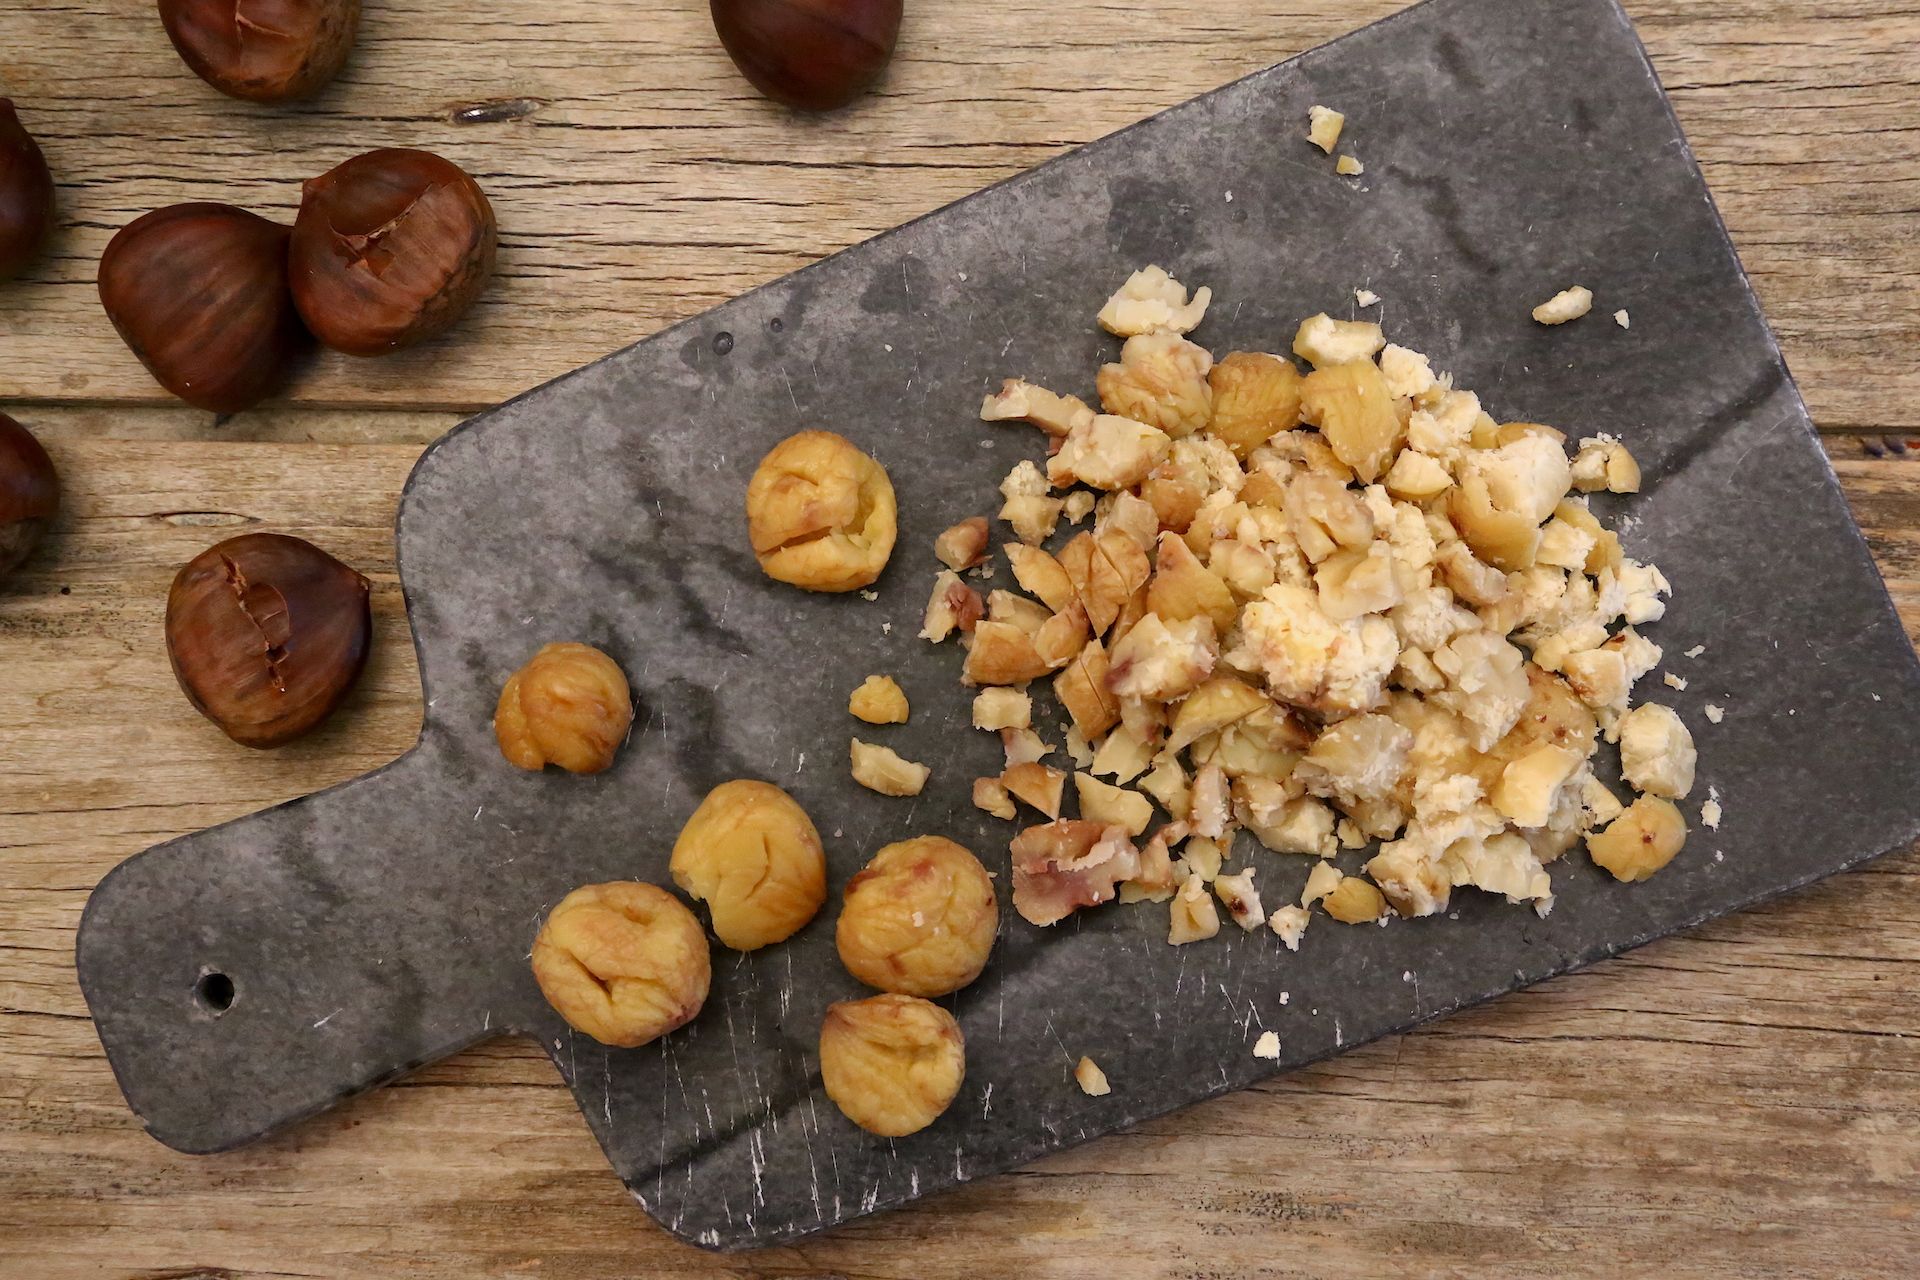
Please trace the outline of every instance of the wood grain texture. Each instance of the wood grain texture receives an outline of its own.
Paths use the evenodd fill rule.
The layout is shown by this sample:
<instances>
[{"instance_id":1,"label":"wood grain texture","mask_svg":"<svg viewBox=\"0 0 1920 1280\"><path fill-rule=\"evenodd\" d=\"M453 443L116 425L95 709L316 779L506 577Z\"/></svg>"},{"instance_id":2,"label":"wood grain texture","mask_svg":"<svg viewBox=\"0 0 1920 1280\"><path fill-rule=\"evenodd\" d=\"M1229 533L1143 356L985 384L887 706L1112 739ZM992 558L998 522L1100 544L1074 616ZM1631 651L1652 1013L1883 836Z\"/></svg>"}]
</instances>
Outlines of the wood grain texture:
<instances>
[{"instance_id":1,"label":"wood grain texture","mask_svg":"<svg viewBox=\"0 0 1920 1280\"><path fill-rule=\"evenodd\" d=\"M71 941L88 890L116 861L151 844L352 777L402 752L420 725L419 688L393 572L391 524L398 491L420 448L461 416L857 240L1394 9L1396 0L1189 0L1184 4L991 0L911 4L900 57L878 98L841 117L800 122L752 97L716 48L700 0L628 8L554 0L531 11L420 0L372 5L349 73L314 105L274 112L219 99L179 65L145 3L0 10L0 92L15 96L62 182L63 226L53 256L0 298L0 405L41 432L69 484L57 540L0 598L0 1278L144 1277L1083 1276L1901 1276L1920 1258L1920 855L1902 853L1784 900L1313 1068L796 1247L718 1259L677 1244L630 1205L543 1056L513 1041L487 1045L248 1150L206 1160L179 1156L146 1139L118 1096L73 979ZM1920 433L1920 11L1893 0L1630 0L1907 624L1920 635L1920 460L1868 457L1858 435ZM470 166L497 201L504 231L502 281L450 339L386 363L321 359L283 404L223 422L166 404L99 315L92 268L111 231L145 209L183 199L228 199L290 217L299 181L364 146L432 146ZM166 583L192 553L242 527L310 537L373 577L379 647L364 682L332 727L276 754L234 747L190 710L172 683L159 633ZM535 107L512 121L456 126L459 105L523 97Z\"/></svg>"}]
</instances>

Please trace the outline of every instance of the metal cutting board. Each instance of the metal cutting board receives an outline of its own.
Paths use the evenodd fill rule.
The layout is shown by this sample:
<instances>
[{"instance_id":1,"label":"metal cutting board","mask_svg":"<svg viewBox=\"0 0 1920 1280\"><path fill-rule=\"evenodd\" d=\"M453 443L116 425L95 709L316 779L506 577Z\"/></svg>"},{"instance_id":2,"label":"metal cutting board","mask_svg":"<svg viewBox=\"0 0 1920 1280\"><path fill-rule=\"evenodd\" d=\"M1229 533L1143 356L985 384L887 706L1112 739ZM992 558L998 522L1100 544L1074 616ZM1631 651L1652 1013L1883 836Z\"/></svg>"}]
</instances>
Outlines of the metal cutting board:
<instances>
[{"instance_id":1,"label":"metal cutting board","mask_svg":"<svg viewBox=\"0 0 1920 1280\"><path fill-rule=\"evenodd\" d=\"M79 977L120 1086L155 1138L188 1152L230 1149L493 1034L533 1035L562 1072L618 1174L649 1213L689 1241L726 1248L782 1241L1008 1167L1684 928L1908 843L1920 827L1920 792L1879 785L1884 762L1920 754L1920 687L1913 655L1641 45L1613 0L1432 0L785 278L478 417L426 451L399 507L398 556L428 703L419 745L370 777L145 852L114 870L93 893L78 938ZM1625 437L1646 469L1624 542L1671 577L1677 603L1653 633L1690 686L1650 692L1677 707L1701 746L1692 842L1647 884L1616 885L1576 852L1552 869L1559 904L1547 919L1463 889L1448 916L1359 930L1320 921L1291 955L1266 931L1170 949L1164 908L1105 907L1043 932L1007 912L989 970L951 1001L968 1039L968 1080L949 1113L917 1136L880 1141L848 1124L821 1092L815 1047L823 1007L860 993L833 953L833 904L792 942L745 957L717 949L713 996L696 1022L657 1045L617 1052L570 1033L538 996L525 957L544 909L577 884L620 877L664 881L671 838L706 789L730 777L767 777L794 792L826 835L834 893L881 843L928 831L960 839L1006 878L1008 828L971 808L969 781L998 767L998 743L969 729L957 648L916 641L939 529L997 505L996 483L1041 434L977 422L981 394L1011 374L1084 395L1116 344L1091 322L1108 290L1150 261L1217 292L1199 339L1212 349L1284 349L1299 318L1377 290L1390 333L1480 393L1497 416ZM839 430L886 463L900 495L901 538L876 600L806 595L765 580L746 548L741 498L752 467L772 443L806 426ZM613 771L590 779L505 766L488 727L500 683L543 641L597 643L623 663L638 697L637 729ZM895 673L915 705L911 725L863 732L935 767L931 789L913 801L870 795L847 776L847 692L871 671ZM1344 109L1364 177L1344 180L1302 136L1312 103ZM1597 313L1562 329L1534 325L1529 308L1576 280L1598 294ZM1306 861L1255 853L1269 901L1298 890ZM1090 1099L1069 1076L1083 1052L1104 1065L1114 1092ZM232 1006L218 1016L194 993L208 973L232 982ZM1726 806L1717 833L1696 821L1709 784ZM1249 1054L1263 1028L1279 1032L1279 1062Z\"/></svg>"}]
</instances>

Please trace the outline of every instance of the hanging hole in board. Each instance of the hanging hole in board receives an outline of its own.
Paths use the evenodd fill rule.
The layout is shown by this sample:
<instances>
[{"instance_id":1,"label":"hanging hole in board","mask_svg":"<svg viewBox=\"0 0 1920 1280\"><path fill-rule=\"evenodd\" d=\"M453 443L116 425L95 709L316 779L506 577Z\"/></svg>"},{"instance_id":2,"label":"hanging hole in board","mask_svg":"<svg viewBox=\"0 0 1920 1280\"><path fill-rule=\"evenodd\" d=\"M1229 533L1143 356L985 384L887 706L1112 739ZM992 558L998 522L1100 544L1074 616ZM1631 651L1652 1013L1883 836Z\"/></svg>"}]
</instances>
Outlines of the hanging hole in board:
<instances>
[{"instance_id":1,"label":"hanging hole in board","mask_svg":"<svg viewBox=\"0 0 1920 1280\"><path fill-rule=\"evenodd\" d=\"M204 1010L217 1017L229 1010L234 1002L236 992L232 979L222 972L210 970L202 974L194 985L193 994L196 1003Z\"/></svg>"}]
</instances>

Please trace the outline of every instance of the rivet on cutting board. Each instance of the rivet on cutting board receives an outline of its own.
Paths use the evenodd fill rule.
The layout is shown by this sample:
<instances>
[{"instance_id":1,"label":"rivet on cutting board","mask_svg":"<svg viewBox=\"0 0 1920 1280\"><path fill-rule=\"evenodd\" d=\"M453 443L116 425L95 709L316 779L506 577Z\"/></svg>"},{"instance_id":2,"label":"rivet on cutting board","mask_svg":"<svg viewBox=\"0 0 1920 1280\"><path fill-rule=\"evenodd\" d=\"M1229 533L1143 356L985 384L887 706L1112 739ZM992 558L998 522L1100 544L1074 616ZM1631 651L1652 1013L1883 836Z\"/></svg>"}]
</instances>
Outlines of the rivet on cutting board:
<instances>
[{"instance_id":1,"label":"rivet on cutting board","mask_svg":"<svg viewBox=\"0 0 1920 1280\"><path fill-rule=\"evenodd\" d=\"M734 336L729 332L723 331L715 335L711 345L716 354L724 356L730 353L734 346Z\"/></svg>"},{"instance_id":2,"label":"rivet on cutting board","mask_svg":"<svg viewBox=\"0 0 1920 1280\"><path fill-rule=\"evenodd\" d=\"M774 333L780 333L784 331L785 325L784 320L777 316L770 319L769 324L769 329Z\"/></svg>"}]
</instances>

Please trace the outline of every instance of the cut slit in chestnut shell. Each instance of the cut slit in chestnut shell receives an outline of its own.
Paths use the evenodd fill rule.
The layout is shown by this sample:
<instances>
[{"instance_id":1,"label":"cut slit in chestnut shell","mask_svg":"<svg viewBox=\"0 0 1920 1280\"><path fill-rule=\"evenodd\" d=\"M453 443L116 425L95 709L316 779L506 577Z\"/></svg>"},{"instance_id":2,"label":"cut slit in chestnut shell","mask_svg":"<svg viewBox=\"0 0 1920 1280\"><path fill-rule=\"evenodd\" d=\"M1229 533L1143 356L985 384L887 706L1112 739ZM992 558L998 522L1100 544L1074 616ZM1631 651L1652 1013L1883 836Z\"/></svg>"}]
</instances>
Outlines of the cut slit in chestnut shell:
<instances>
[{"instance_id":1,"label":"cut slit in chestnut shell","mask_svg":"<svg viewBox=\"0 0 1920 1280\"><path fill-rule=\"evenodd\" d=\"M4 413L0 413L0 583L29 557L57 515L60 506L57 473L44 448L26 428Z\"/></svg>"},{"instance_id":2,"label":"cut slit in chestnut shell","mask_svg":"<svg viewBox=\"0 0 1920 1280\"><path fill-rule=\"evenodd\" d=\"M366 663L371 637L369 583L361 574L309 543L289 535L246 534L211 547L181 569L169 593L165 630L169 654L176 677L191 703L236 742L255 748L275 747L308 733L326 719L350 692Z\"/></svg>"},{"instance_id":3,"label":"cut slit in chestnut shell","mask_svg":"<svg viewBox=\"0 0 1920 1280\"><path fill-rule=\"evenodd\" d=\"M169 38L191 71L229 97L263 103L277 103L312 97L338 74L355 43L361 0L159 0L159 13Z\"/></svg>"},{"instance_id":4,"label":"cut slit in chestnut shell","mask_svg":"<svg viewBox=\"0 0 1920 1280\"><path fill-rule=\"evenodd\" d=\"M190 404L215 413L234 413L249 407L283 386L312 344L295 309L286 278L289 229L230 205L190 202L153 211L126 226L111 240L100 261L98 287L102 304L122 339L166 390Z\"/></svg>"},{"instance_id":5,"label":"cut slit in chestnut shell","mask_svg":"<svg viewBox=\"0 0 1920 1280\"><path fill-rule=\"evenodd\" d=\"M290 246L289 275L296 306L309 329L327 346L351 355L380 355L419 343L451 327L484 288L494 267L497 237L494 213L483 191L459 166L432 153L408 149L381 149L358 156L306 183Z\"/></svg>"},{"instance_id":6,"label":"cut slit in chestnut shell","mask_svg":"<svg viewBox=\"0 0 1920 1280\"><path fill-rule=\"evenodd\" d=\"M0 282L14 278L41 252L54 224L54 184L39 145L19 122L11 100L0 96Z\"/></svg>"}]
</instances>

